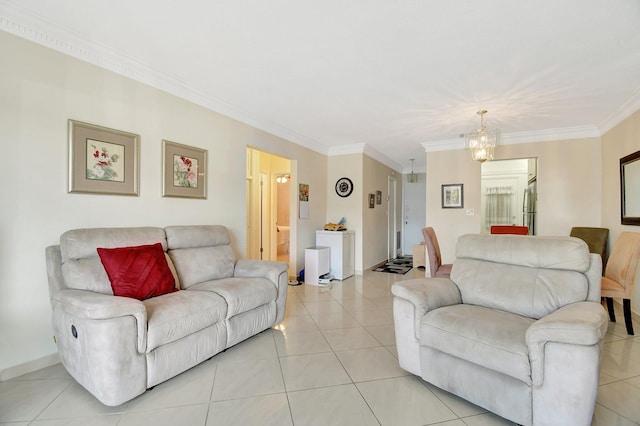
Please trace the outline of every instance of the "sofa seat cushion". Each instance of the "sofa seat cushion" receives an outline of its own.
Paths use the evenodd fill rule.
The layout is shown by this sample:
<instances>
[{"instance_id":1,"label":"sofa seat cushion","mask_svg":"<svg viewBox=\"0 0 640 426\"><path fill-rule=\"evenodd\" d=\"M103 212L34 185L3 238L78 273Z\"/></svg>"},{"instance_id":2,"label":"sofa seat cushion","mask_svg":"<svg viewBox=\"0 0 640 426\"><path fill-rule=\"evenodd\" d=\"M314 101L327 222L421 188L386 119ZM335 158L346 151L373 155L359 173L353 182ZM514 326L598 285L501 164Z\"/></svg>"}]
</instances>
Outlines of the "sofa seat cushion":
<instances>
[{"instance_id":1,"label":"sofa seat cushion","mask_svg":"<svg viewBox=\"0 0 640 426\"><path fill-rule=\"evenodd\" d=\"M200 293L203 292L213 292L223 297L227 304L227 318L243 313L265 304L274 302L277 296L277 292L273 283L265 278L237 277L239 278L230 278L207 281L190 287L188 292Z\"/></svg>"},{"instance_id":2,"label":"sofa seat cushion","mask_svg":"<svg viewBox=\"0 0 640 426\"><path fill-rule=\"evenodd\" d=\"M180 339L210 326L225 319L227 310L227 305L224 299L215 293L198 293L186 291L179 291L142 301L147 311L147 353L160 346Z\"/></svg>"},{"instance_id":3,"label":"sofa seat cushion","mask_svg":"<svg viewBox=\"0 0 640 426\"><path fill-rule=\"evenodd\" d=\"M429 347L520 380L528 384L531 384L531 371L528 350L525 340L525 332L535 320L512 313L474 305L459 304L436 309L427 313L422 319L420 329L420 345Z\"/></svg>"}]
</instances>

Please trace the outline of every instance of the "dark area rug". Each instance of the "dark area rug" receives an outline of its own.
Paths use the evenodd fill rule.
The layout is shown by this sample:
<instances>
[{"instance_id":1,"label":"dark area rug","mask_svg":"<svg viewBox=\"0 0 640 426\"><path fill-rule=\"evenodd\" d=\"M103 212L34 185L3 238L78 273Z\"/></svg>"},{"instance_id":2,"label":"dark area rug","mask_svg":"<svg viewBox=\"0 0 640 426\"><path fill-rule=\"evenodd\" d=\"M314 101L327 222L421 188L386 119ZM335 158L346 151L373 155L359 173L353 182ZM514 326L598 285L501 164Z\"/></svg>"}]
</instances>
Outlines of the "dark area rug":
<instances>
[{"instance_id":1,"label":"dark area rug","mask_svg":"<svg viewBox=\"0 0 640 426\"><path fill-rule=\"evenodd\" d=\"M392 260L379 267L375 268L374 271L379 272L391 273L398 274L405 274L413 268L412 256L404 256Z\"/></svg>"}]
</instances>

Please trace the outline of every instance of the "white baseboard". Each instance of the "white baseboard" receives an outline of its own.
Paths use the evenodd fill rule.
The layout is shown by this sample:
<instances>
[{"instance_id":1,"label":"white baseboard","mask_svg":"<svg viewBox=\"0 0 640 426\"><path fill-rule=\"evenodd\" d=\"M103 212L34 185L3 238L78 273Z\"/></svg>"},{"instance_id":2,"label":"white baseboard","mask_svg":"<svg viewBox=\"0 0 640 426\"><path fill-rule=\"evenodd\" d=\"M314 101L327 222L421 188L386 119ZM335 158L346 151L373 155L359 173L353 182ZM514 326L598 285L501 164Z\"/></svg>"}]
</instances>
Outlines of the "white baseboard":
<instances>
[{"instance_id":1,"label":"white baseboard","mask_svg":"<svg viewBox=\"0 0 640 426\"><path fill-rule=\"evenodd\" d=\"M55 353L37 359L4 369L0 371L0 382L6 381L22 375L26 374L60 363L59 354Z\"/></svg>"}]
</instances>

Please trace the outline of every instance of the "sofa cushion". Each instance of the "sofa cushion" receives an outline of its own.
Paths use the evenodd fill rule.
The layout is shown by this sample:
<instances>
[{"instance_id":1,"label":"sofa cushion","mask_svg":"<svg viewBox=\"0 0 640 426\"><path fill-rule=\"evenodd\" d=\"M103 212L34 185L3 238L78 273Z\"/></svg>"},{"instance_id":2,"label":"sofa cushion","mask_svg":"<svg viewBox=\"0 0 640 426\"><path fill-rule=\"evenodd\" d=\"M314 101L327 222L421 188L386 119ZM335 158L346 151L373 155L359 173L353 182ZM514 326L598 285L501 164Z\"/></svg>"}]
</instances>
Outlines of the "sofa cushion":
<instances>
[{"instance_id":1,"label":"sofa cushion","mask_svg":"<svg viewBox=\"0 0 640 426\"><path fill-rule=\"evenodd\" d=\"M148 227L135 227L131 228L100 228L71 230L63 233L60 239L60 243L62 266L62 272L66 286L72 289L87 290L105 294L113 294L111 284L97 253L97 247L108 248L153 244L160 242L164 250L167 246L164 230L160 228Z\"/></svg>"},{"instance_id":2,"label":"sofa cushion","mask_svg":"<svg viewBox=\"0 0 640 426\"><path fill-rule=\"evenodd\" d=\"M186 289L193 285L214 279L227 278L233 276L236 259L230 244L230 238L226 227L218 225L202 225L198 226L171 226L165 228L169 254L175 266L182 288Z\"/></svg>"},{"instance_id":3,"label":"sofa cushion","mask_svg":"<svg viewBox=\"0 0 640 426\"><path fill-rule=\"evenodd\" d=\"M213 292L223 297L227 304L227 318L230 318L238 314L249 311L265 304L274 302L277 296L277 292L273 283L265 278L257 278L243 277L241 278L228 278L210 281L198 284L190 287L188 291L207 292Z\"/></svg>"},{"instance_id":4,"label":"sofa cushion","mask_svg":"<svg viewBox=\"0 0 640 426\"><path fill-rule=\"evenodd\" d=\"M182 288L186 289L196 284L212 280L227 278L232 277L236 260L231 246L218 246L177 249L169 250L169 255L176 269Z\"/></svg>"},{"instance_id":5,"label":"sofa cushion","mask_svg":"<svg viewBox=\"0 0 640 426\"><path fill-rule=\"evenodd\" d=\"M98 254L110 280L114 296L132 297L139 300L143 300L176 291L174 278L166 260L164 251L160 242L152 245L148 245L114 248L97 248Z\"/></svg>"},{"instance_id":6,"label":"sofa cushion","mask_svg":"<svg viewBox=\"0 0 640 426\"><path fill-rule=\"evenodd\" d=\"M526 330L534 323L533 319L511 313L479 306L461 304L439 308L429 312L422 318L420 330L420 345L429 347L470 362L515 378L529 384L531 383L531 372L527 346L525 340Z\"/></svg>"},{"instance_id":7,"label":"sofa cushion","mask_svg":"<svg viewBox=\"0 0 640 426\"><path fill-rule=\"evenodd\" d=\"M180 291L149 299L143 301L147 311L147 353L160 346L172 342L201 330L225 319L227 310L226 301L215 293Z\"/></svg>"}]
</instances>

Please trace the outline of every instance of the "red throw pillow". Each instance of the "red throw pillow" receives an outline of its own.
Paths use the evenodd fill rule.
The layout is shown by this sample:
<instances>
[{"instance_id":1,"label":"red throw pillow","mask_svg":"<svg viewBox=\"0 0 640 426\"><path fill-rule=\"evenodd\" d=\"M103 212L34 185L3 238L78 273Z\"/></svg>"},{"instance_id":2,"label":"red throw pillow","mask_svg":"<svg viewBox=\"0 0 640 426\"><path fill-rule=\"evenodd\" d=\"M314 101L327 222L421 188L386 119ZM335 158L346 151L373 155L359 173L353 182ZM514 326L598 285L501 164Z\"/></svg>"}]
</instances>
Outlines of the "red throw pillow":
<instances>
[{"instance_id":1,"label":"red throw pillow","mask_svg":"<svg viewBox=\"0 0 640 426\"><path fill-rule=\"evenodd\" d=\"M134 298L142 300L176 291L175 280L167 263L161 243L150 245L114 248L97 248L98 254L110 280L114 295Z\"/></svg>"}]
</instances>

